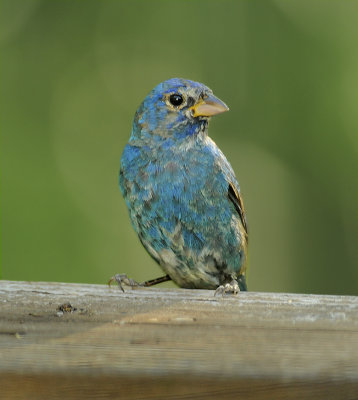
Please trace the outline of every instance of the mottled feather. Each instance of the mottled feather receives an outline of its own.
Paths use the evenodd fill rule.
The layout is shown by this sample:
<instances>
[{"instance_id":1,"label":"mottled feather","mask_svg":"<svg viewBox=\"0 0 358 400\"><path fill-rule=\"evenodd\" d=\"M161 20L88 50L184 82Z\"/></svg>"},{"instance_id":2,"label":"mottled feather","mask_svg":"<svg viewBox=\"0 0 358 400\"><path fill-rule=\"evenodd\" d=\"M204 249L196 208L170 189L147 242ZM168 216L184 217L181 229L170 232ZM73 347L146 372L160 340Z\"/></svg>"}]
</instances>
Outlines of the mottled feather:
<instances>
[{"instance_id":1,"label":"mottled feather","mask_svg":"<svg viewBox=\"0 0 358 400\"><path fill-rule=\"evenodd\" d=\"M233 274L237 277L241 290L246 290L245 273L247 258L247 223L239 186L232 168L226 158L217 146L208 136L208 122L211 114L209 100L213 98L212 91L204 85L193 81L174 78L160 84L150 92L138 109L134 119L131 137L122 154L120 173L120 187L127 205L133 226L141 242L148 252L170 278L180 286L188 288L214 288L231 281ZM180 98L184 101L178 105L170 104L179 102Z\"/></svg>"}]
</instances>

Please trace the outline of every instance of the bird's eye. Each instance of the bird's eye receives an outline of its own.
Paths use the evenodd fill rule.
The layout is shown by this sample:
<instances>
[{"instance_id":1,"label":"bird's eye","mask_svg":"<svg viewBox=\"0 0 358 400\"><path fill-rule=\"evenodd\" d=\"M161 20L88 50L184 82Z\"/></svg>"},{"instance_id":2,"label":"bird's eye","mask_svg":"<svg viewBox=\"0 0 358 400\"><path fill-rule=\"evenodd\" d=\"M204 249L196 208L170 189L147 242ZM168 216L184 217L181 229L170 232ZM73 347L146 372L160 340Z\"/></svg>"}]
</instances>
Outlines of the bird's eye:
<instances>
[{"instance_id":1,"label":"bird's eye","mask_svg":"<svg viewBox=\"0 0 358 400\"><path fill-rule=\"evenodd\" d=\"M180 106L183 102L183 97L179 94L175 93L175 94L170 95L169 100L172 105L178 107L176 106Z\"/></svg>"}]
</instances>

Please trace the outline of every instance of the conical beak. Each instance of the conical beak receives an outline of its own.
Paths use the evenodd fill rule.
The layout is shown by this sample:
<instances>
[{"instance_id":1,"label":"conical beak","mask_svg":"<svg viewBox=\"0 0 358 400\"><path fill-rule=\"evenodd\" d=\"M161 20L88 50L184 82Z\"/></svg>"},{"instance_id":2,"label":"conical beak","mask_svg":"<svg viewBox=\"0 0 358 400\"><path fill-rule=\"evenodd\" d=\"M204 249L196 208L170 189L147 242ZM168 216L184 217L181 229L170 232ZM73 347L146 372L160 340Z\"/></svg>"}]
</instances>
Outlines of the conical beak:
<instances>
[{"instance_id":1,"label":"conical beak","mask_svg":"<svg viewBox=\"0 0 358 400\"><path fill-rule=\"evenodd\" d=\"M209 95L204 99L201 100L196 104L190 108L193 112L193 117L204 116L209 117L215 115L228 111L229 109L225 103L213 95Z\"/></svg>"}]
</instances>

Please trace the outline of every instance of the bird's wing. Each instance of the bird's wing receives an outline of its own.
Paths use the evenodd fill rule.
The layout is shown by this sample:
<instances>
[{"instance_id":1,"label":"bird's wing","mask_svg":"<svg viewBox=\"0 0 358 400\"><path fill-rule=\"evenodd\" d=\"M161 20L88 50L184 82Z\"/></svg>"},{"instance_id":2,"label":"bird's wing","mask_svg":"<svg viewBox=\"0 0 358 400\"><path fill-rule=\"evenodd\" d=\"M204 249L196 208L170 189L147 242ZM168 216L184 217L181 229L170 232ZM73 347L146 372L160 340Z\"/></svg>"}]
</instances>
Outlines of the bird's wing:
<instances>
[{"instance_id":1,"label":"bird's wing","mask_svg":"<svg viewBox=\"0 0 358 400\"><path fill-rule=\"evenodd\" d=\"M228 193L228 197L231 202L232 202L237 212L238 213L243 226L246 234L246 239L248 239L248 232L247 225L246 216L243 203L242 198L240 194L236 189L233 183L229 182Z\"/></svg>"},{"instance_id":2,"label":"bird's wing","mask_svg":"<svg viewBox=\"0 0 358 400\"><path fill-rule=\"evenodd\" d=\"M242 198L240 194L240 190L239 185L236 179L235 174L230 164L222 152L217 146L213 140L207 137L207 142L209 145L211 150L215 155L216 160L215 165L216 167L224 177L225 183L227 188L228 189L224 188L225 192L227 189L227 195L229 200L233 205L235 209L238 214L244 230L246 238L246 243L248 240L248 232L246 216L243 202Z\"/></svg>"}]
</instances>

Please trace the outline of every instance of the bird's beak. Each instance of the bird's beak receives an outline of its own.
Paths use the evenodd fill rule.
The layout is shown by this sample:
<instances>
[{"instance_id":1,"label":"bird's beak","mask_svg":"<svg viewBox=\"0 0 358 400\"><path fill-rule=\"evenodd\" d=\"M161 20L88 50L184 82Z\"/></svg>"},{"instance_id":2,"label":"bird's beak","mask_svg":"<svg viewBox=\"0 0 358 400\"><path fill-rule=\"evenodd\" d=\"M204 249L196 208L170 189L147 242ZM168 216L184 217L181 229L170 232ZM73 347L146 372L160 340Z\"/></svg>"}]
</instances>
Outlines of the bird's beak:
<instances>
[{"instance_id":1,"label":"bird's beak","mask_svg":"<svg viewBox=\"0 0 358 400\"><path fill-rule=\"evenodd\" d=\"M191 107L189 108L194 111L193 112L193 116L195 117L202 116L208 117L228 111L229 109L226 104L219 99L213 95L209 95L204 99L200 100L198 103Z\"/></svg>"}]
</instances>

